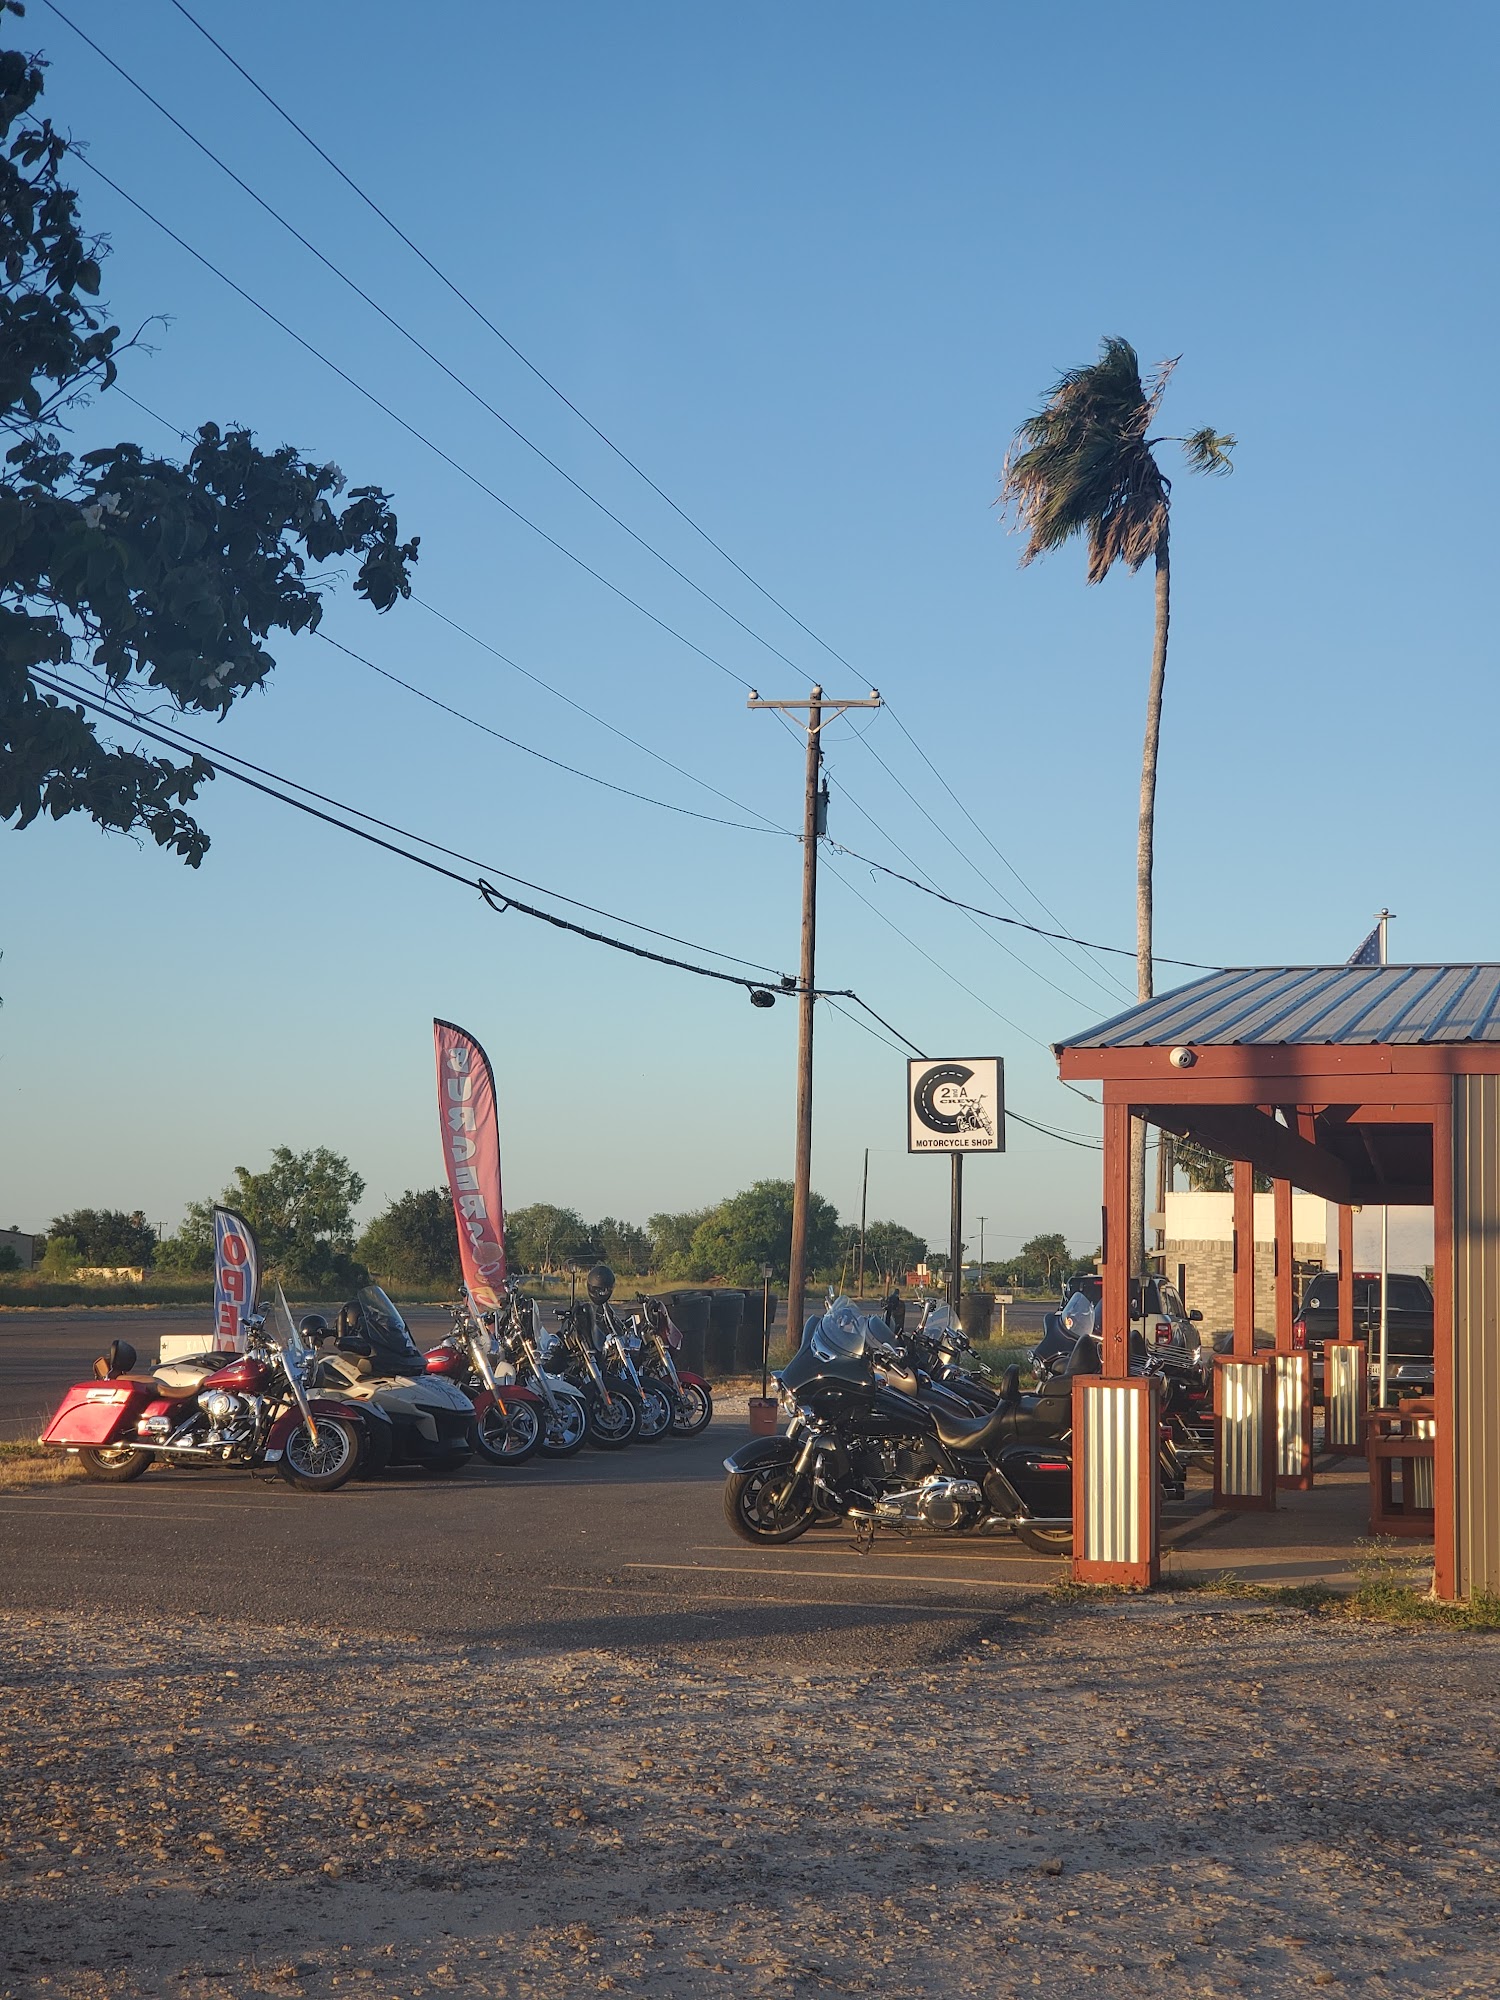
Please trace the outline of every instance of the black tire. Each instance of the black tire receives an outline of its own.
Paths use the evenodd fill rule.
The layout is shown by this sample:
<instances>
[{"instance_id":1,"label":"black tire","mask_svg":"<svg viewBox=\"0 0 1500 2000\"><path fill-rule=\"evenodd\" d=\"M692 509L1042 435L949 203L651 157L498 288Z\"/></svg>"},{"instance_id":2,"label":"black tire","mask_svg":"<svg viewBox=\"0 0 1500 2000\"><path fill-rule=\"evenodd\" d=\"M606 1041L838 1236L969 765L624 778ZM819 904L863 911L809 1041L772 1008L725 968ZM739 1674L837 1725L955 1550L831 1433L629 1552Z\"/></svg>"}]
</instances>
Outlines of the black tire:
<instances>
[{"instance_id":1,"label":"black tire","mask_svg":"<svg viewBox=\"0 0 1500 2000\"><path fill-rule=\"evenodd\" d=\"M557 1398L560 1414L554 1417L551 1411L544 1408L542 1412L542 1432L539 1450L542 1456L557 1459L573 1457L589 1441L586 1409L580 1398L559 1394Z\"/></svg>"},{"instance_id":2,"label":"black tire","mask_svg":"<svg viewBox=\"0 0 1500 2000\"><path fill-rule=\"evenodd\" d=\"M671 1426L672 1434L678 1437L690 1437L698 1435L712 1420L714 1412L712 1394L706 1385L683 1383L680 1387L680 1400Z\"/></svg>"},{"instance_id":3,"label":"black tire","mask_svg":"<svg viewBox=\"0 0 1500 2000\"><path fill-rule=\"evenodd\" d=\"M804 1475L788 1494L787 1490L791 1475L786 1465L768 1465L729 1475L724 1490L724 1510L729 1526L742 1539L759 1546L786 1544L800 1537L813 1525L815 1514L811 1494L811 1483Z\"/></svg>"},{"instance_id":4,"label":"black tire","mask_svg":"<svg viewBox=\"0 0 1500 2000\"><path fill-rule=\"evenodd\" d=\"M150 1467L154 1456L149 1453L118 1446L83 1449L78 1453L85 1475L92 1480L110 1483L124 1483L142 1476Z\"/></svg>"},{"instance_id":5,"label":"black tire","mask_svg":"<svg viewBox=\"0 0 1500 2000\"><path fill-rule=\"evenodd\" d=\"M673 1401L663 1385L649 1379L643 1382L643 1395L640 1402L640 1425L637 1441L643 1443L659 1442L671 1434L673 1418Z\"/></svg>"},{"instance_id":6,"label":"black tire","mask_svg":"<svg viewBox=\"0 0 1500 2000\"><path fill-rule=\"evenodd\" d=\"M364 1480L379 1477L387 1471L390 1465L393 1451L393 1428L388 1420L367 1421L364 1430L364 1440L355 1477Z\"/></svg>"},{"instance_id":7,"label":"black tire","mask_svg":"<svg viewBox=\"0 0 1500 2000\"><path fill-rule=\"evenodd\" d=\"M1016 1535L1026 1547L1041 1555L1060 1557L1072 1556L1073 1551L1073 1531L1071 1525L1066 1528L1040 1528L1029 1524L1018 1522L1015 1526Z\"/></svg>"},{"instance_id":8,"label":"black tire","mask_svg":"<svg viewBox=\"0 0 1500 2000\"><path fill-rule=\"evenodd\" d=\"M300 1420L287 1435L280 1464L281 1475L290 1484L302 1491L331 1492L346 1484L358 1468L360 1457L360 1437L354 1425L341 1418L322 1417L317 1420L317 1439L313 1438L306 1423Z\"/></svg>"},{"instance_id":9,"label":"black tire","mask_svg":"<svg viewBox=\"0 0 1500 2000\"><path fill-rule=\"evenodd\" d=\"M471 1461L473 1455L469 1447L465 1446L445 1452L438 1456L417 1461L417 1470L428 1477L448 1477L464 1469Z\"/></svg>"},{"instance_id":10,"label":"black tire","mask_svg":"<svg viewBox=\"0 0 1500 2000\"><path fill-rule=\"evenodd\" d=\"M535 1455L542 1444L544 1407L518 1399L508 1405L501 1401L491 1403L476 1417L472 1438L475 1449L490 1464L509 1467L522 1464Z\"/></svg>"},{"instance_id":11,"label":"black tire","mask_svg":"<svg viewBox=\"0 0 1500 2000\"><path fill-rule=\"evenodd\" d=\"M616 1387L610 1393L608 1405L598 1395L590 1396L587 1407L587 1433L589 1443L599 1450L623 1450L638 1438L640 1427L640 1406L633 1396Z\"/></svg>"}]
</instances>

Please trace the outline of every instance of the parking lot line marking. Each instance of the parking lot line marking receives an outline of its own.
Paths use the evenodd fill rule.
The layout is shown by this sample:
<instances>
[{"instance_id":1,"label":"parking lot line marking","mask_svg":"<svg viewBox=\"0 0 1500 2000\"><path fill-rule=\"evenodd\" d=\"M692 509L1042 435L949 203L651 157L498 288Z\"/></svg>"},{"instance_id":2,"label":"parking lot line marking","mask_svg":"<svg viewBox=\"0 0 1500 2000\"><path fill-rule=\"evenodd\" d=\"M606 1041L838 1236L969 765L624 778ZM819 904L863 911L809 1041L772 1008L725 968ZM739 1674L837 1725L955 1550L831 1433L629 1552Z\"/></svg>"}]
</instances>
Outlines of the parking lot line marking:
<instances>
[{"instance_id":1,"label":"parking lot line marking","mask_svg":"<svg viewBox=\"0 0 1500 2000\"><path fill-rule=\"evenodd\" d=\"M973 1551L958 1552L924 1551L919 1559L974 1564L1027 1559L1017 1548L1003 1550L992 1549L984 1553ZM803 1547L798 1551L801 1557L825 1556L839 1557L847 1554L852 1544L842 1540L831 1548ZM885 1548L878 1544L870 1552L870 1558L893 1557L912 1559L914 1553L909 1549ZM723 1543L707 1545L689 1545L690 1552L717 1554L726 1552Z\"/></svg>"},{"instance_id":2,"label":"parking lot line marking","mask_svg":"<svg viewBox=\"0 0 1500 2000\"><path fill-rule=\"evenodd\" d=\"M51 1508L32 1505L8 1505L0 1502L0 1514L7 1514L118 1521L123 1518L138 1520L139 1516L124 1516L117 1510L73 1508ZM170 1519L186 1521L211 1519L208 1514L174 1512Z\"/></svg>"},{"instance_id":3,"label":"parking lot line marking","mask_svg":"<svg viewBox=\"0 0 1500 2000\"><path fill-rule=\"evenodd\" d=\"M737 1565L680 1565L632 1561L623 1566L628 1569L667 1571L678 1574L714 1573L756 1577L804 1577L815 1581L826 1577L867 1582L871 1579L867 1571L847 1572L803 1569L775 1570ZM978 1578L968 1582L965 1587L1030 1589L1036 1586L1025 1580ZM897 1573L889 1580L938 1586L955 1589L954 1579Z\"/></svg>"},{"instance_id":4,"label":"parking lot line marking","mask_svg":"<svg viewBox=\"0 0 1500 2000\"><path fill-rule=\"evenodd\" d=\"M642 1585L642 1594L668 1597L678 1604L702 1604L718 1606L739 1606L775 1605L794 1607L916 1612L927 1616L940 1615L975 1616L983 1607L974 1603L951 1605L928 1601L912 1603L889 1599L867 1600L853 1598L835 1599L815 1599L757 1594L752 1596L736 1595L717 1596L706 1592L683 1593ZM543 1589L562 1594L582 1593L609 1595L619 1598L623 1593L616 1587L593 1585L544 1585Z\"/></svg>"}]
</instances>

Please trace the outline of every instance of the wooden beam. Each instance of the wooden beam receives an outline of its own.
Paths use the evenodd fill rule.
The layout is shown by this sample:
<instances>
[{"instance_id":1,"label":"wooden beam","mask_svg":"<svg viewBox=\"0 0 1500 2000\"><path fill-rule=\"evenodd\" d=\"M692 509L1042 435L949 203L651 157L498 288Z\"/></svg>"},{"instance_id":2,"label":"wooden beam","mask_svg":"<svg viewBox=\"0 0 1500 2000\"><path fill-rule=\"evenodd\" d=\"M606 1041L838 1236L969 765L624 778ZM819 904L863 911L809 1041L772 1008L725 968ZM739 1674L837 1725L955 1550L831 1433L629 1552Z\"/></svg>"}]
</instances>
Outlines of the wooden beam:
<instances>
[{"instance_id":1,"label":"wooden beam","mask_svg":"<svg viewBox=\"0 0 1500 2000\"><path fill-rule=\"evenodd\" d=\"M1191 1138L1230 1159L1248 1161L1273 1179L1284 1179L1306 1191L1340 1203L1351 1201L1349 1169L1336 1156L1307 1142L1252 1106L1152 1104L1144 1110L1148 1120L1166 1129Z\"/></svg>"},{"instance_id":2,"label":"wooden beam","mask_svg":"<svg viewBox=\"0 0 1500 2000\"><path fill-rule=\"evenodd\" d=\"M1107 1106L1104 1119L1103 1374L1119 1382L1129 1378L1130 1178L1130 1115L1128 1105Z\"/></svg>"},{"instance_id":3,"label":"wooden beam","mask_svg":"<svg viewBox=\"0 0 1500 2000\"><path fill-rule=\"evenodd\" d=\"M1255 1071L1237 1076L1206 1076L1194 1071L1148 1076L1107 1077L1103 1081L1103 1100L1146 1104L1265 1104L1278 1102L1285 1094L1287 1078ZM1431 1106L1442 1101L1442 1089L1451 1087L1449 1080L1428 1075L1387 1075L1363 1077L1321 1075L1295 1079L1304 1092L1302 1101L1314 1103L1374 1103Z\"/></svg>"},{"instance_id":4,"label":"wooden beam","mask_svg":"<svg viewBox=\"0 0 1500 2000\"><path fill-rule=\"evenodd\" d=\"M1353 1208L1348 1205L1340 1205L1338 1212L1338 1247L1339 1269L1338 1306L1338 1340L1347 1343L1354 1341L1353 1274L1354 1268L1353 1245Z\"/></svg>"}]
</instances>

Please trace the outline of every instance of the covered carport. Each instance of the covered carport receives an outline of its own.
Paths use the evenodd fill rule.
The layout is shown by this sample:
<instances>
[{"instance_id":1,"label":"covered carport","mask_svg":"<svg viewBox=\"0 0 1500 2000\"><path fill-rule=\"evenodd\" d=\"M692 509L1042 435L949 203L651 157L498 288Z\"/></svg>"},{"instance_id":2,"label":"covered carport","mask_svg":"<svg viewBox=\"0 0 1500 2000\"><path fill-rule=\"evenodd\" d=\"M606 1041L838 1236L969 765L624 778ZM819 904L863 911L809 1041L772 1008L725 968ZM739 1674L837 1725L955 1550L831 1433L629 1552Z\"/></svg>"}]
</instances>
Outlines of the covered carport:
<instances>
[{"instance_id":1,"label":"covered carport","mask_svg":"<svg viewBox=\"0 0 1500 2000\"><path fill-rule=\"evenodd\" d=\"M1128 1373L1129 1137L1132 1117L1200 1143L1235 1162L1234 1364L1256 1362L1252 1193L1255 1172L1271 1177L1275 1195L1275 1348L1293 1355L1291 1195L1294 1186L1339 1204L1340 1270L1350 1273L1354 1205L1432 1206L1435 1250L1433 1527L1436 1589L1445 1598L1500 1591L1500 965L1240 969L1217 973L1144 1003L1055 1046L1062 1079L1100 1081L1104 1099L1104 1376L1079 1379L1075 1412L1075 1574L1085 1580L1149 1584L1159 1576L1155 1385ZM1353 1342L1351 1284L1340 1282L1340 1340Z\"/></svg>"}]
</instances>

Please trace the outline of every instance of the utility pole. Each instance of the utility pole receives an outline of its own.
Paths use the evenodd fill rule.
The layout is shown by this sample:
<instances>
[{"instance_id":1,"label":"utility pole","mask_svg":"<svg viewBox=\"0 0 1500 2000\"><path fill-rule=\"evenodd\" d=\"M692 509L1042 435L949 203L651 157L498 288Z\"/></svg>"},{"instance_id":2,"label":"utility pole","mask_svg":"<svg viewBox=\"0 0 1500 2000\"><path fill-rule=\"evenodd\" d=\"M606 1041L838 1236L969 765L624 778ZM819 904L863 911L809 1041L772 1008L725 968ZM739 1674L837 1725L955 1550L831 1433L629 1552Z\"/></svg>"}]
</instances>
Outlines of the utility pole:
<instances>
[{"instance_id":1,"label":"utility pole","mask_svg":"<svg viewBox=\"0 0 1500 2000\"><path fill-rule=\"evenodd\" d=\"M978 1218L980 1228L979 1249L979 1285L983 1288L984 1280L985 1250L985 1231L986 1217L981 1214Z\"/></svg>"},{"instance_id":2,"label":"utility pole","mask_svg":"<svg viewBox=\"0 0 1500 2000\"><path fill-rule=\"evenodd\" d=\"M827 790L820 787L821 729L826 715L836 715L853 708L879 708L882 699L875 689L867 699L826 700L822 686L814 686L806 700L764 700L752 688L748 708L806 712L806 762L803 841L802 926L799 980L799 1018L794 1192L788 1294L788 1338L795 1350L802 1336L811 1165L817 863L817 841L826 828Z\"/></svg>"},{"instance_id":3,"label":"utility pole","mask_svg":"<svg viewBox=\"0 0 1500 2000\"><path fill-rule=\"evenodd\" d=\"M955 1151L951 1157L950 1267L949 1271L948 1302L956 1321L960 1315L962 1294L962 1205L963 1153Z\"/></svg>"},{"instance_id":4,"label":"utility pole","mask_svg":"<svg viewBox=\"0 0 1500 2000\"><path fill-rule=\"evenodd\" d=\"M863 1298L866 1257L867 1202L868 1182L869 1148L864 1148L864 1160L862 1185L859 1260L856 1296Z\"/></svg>"}]
</instances>

